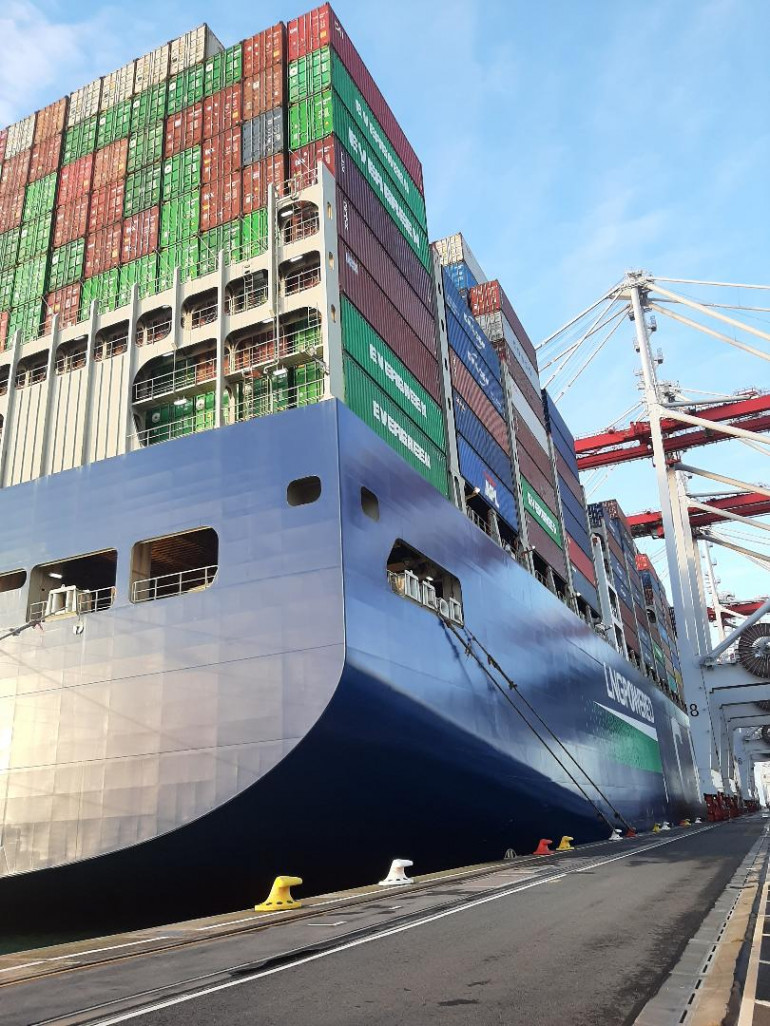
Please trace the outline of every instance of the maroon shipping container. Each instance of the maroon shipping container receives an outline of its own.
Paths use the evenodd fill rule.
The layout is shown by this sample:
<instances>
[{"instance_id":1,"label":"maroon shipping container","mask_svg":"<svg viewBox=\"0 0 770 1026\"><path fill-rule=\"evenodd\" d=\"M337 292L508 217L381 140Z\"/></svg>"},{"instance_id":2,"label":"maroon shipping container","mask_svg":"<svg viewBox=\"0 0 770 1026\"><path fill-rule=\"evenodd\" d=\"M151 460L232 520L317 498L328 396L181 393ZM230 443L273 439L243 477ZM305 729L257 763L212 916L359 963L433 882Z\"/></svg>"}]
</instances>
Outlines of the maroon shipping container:
<instances>
[{"instance_id":1,"label":"maroon shipping container","mask_svg":"<svg viewBox=\"0 0 770 1026\"><path fill-rule=\"evenodd\" d=\"M203 186L201 193L201 218L200 225L201 231L206 231L239 217L241 213L241 202L242 186L240 172L219 178Z\"/></svg>"},{"instance_id":2,"label":"maroon shipping container","mask_svg":"<svg viewBox=\"0 0 770 1026\"><path fill-rule=\"evenodd\" d=\"M89 207L89 195L79 196L74 202L56 208L53 246L58 247L85 235L87 231Z\"/></svg>"},{"instance_id":3,"label":"maroon shipping container","mask_svg":"<svg viewBox=\"0 0 770 1026\"><path fill-rule=\"evenodd\" d=\"M203 138L210 139L242 123L242 87L240 82L227 87L203 100Z\"/></svg>"},{"instance_id":4,"label":"maroon shipping container","mask_svg":"<svg viewBox=\"0 0 770 1026\"><path fill-rule=\"evenodd\" d=\"M122 220L125 189L125 179L109 183L92 194L88 218L88 233L93 234L109 225Z\"/></svg>"},{"instance_id":5,"label":"maroon shipping container","mask_svg":"<svg viewBox=\"0 0 770 1026\"><path fill-rule=\"evenodd\" d=\"M2 176L0 180L0 197L17 193L27 185L32 152L31 148L22 151L9 159L2 165Z\"/></svg>"},{"instance_id":6,"label":"maroon shipping container","mask_svg":"<svg viewBox=\"0 0 770 1026\"><path fill-rule=\"evenodd\" d=\"M38 144L56 135L61 135L64 131L67 111L68 99L64 97L41 110L37 114L33 143Z\"/></svg>"},{"instance_id":7,"label":"maroon shipping container","mask_svg":"<svg viewBox=\"0 0 770 1026\"><path fill-rule=\"evenodd\" d=\"M244 79L250 78L276 64L286 64L285 24L279 23L274 26L256 34L243 42L242 51L242 70Z\"/></svg>"},{"instance_id":8,"label":"maroon shipping container","mask_svg":"<svg viewBox=\"0 0 770 1026\"><path fill-rule=\"evenodd\" d=\"M357 210L396 266L407 279L425 304L431 309L435 301L432 278L409 245L405 238L343 148L336 142L334 161L337 171L337 181L340 189Z\"/></svg>"},{"instance_id":9,"label":"maroon shipping container","mask_svg":"<svg viewBox=\"0 0 770 1026\"><path fill-rule=\"evenodd\" d=\"M285 153L280 153L249 165L242 172L242 211L244 215L267 206L267 199L268 187L272 184L280 184L287 180L287 159Z\"/></svg>"},{"instance_id":10,"label":"maroon shipping container","mask_svg":"<svg viewBox=\"0 0 770 1026\"><path fill-rule=\"evenodd\" d=\"M301 178L310 172L315 170L319 160L326 164L332 174L336 174L335 165L336 139L332 135L311 143L292 152L290 158L290 170L291 176Z\"/></svg>"},{"instance_id":11,"label":"maroon shipping container","mask_svg":"<svg viewBox=\"0 0 770 1026\"><path fill-rule=\"evenodd\" d=\"M88 278L102 273L119 265L121 253L121 236L122 222L109 226L88 237L86 241L84 277Z\"/></svg>"},{"instance_id":12,"label":"maroon shipping container","mask_svg":"<svg viewBox=\"0 0 770 1026\"><path fill-rule=\"evenodd\" d=\"M9 192L4 195L0 195L0 233L11 229L18 226L21 222L25 196L24 189L15 193Z\"/></svg>"},{"instance_id":13,"label":"maroon shipping container","mask_svg":"<svg viewBox=\"0 0 770 1026\"><path fill-rule=\"evenodd\" d=\"M396 298L399 311L407 323L430 350L435 353L435 344L428 344L428 339L435 338L435 318L418 297L407 277L397 268L353 206L346 201L338 189L338 235L357 260L361 262L386 295Z\"/></svg>"},{"instance_id":14,"label":"maroon shipping container","mask_svg":"<svg viewBox=\"0 0 770 1026\"><path fill-rule=\"evenodd\" d=\"M123 221L121 262L125 264L157 250L158 246L159 226L159 207L155 206L142 211Z\"/></svg>"},{"instance_id":15,"label":"maroon shipping container","mask_svg":"<svg viewBox=\"0 0 770 1026\"><path fill-rule=\"evenodd\" d=\"M453 350L449 353L451 378L454 387L489 433L506 453L510 455L510 446L507 426L505 422L492 405Z\"/></svg>"},{"instance_id":16,"label":"maroon shipping container","mask_svg":"<svg viewBox=\"0 0 770 1026\"><path fill-rule=\"evenodd\" d=\"M4 160L7 146L8 130L7 128L0 130L0 164L2 164Z\"/></svg>"},{"instance_id":17,"label":"maroon shipping container","mask_svg":"<svg viewBox=\"0 0 770 1026\"><path fill-rule=\"evenodd\" d=\"M435 361L437 346L432 322L424 334L418 335L406 322L400 309L400 300L402 291L409 288L408 283L394 267L395 290L391 293L383 291L384 283L377 281L367 268L347 247L341 238L339 245L340 281L342 290L353 289L359 295L362 286L369 303L379 308L382 302L394 312L398 319L396 323L391 320L389 314L385 314L386 321L392 329L405 333L410 342L418 342L428 350ZM368 313L369 305L365 308L358 306L368 321L379 331L377 324ZM391 294L395 302L390 298Z\"/></svg>"},{"instance_id":18,"label":"maroon shipping container","mask_svg":"<svg viewBox=\"0 0 770 1026\"><path fill-rule=\"evenodd\" d=\"M45 321L44 330L47 334L52 330L54 314L59 314L59 329L68 327L78 322L81 290L81 283L74 283L47 295L45 299Z\"/></svg>"},{"instance_id":19,"label":"maroon shipping container","mask_svg":"<svg viewBox=\"0 0 770 1026\"><path fill-rule=\"evenodd\" d=\"M244 121L250 120L261 114L283 105L284 101L284 81L286 72L284 65L278 64L271 66L243 81L242 110Z\"/></svg>"},{"instance_id":20,"label":"maroon shipping container","mask_svg":"<svg viewBox=\"0 0 770 1026\"><path fill-rule=\"evenodd\" d=\"M558 474L567 482L573 494L583 506L585 504L585 499L582 487L579 478L575 476L574 472L567 463L555 445L553 447L556 458L556 465Z\"/></svg>"},{"instance_id":21,"label":"maroon shipping container","mask_svg":"<svg viewBox=\"0 0 770 1026\"><path fill-rule=\"evenodd\" d=\"M527 514L527 519L526 523L529 541L537 553L554 571L561 579L566 580L567 575L565 555L562 550L531 515Z\"/></svg>"},{"instance_id":22,"label":"maroon shipping container","mask_svg":"<svg viewBox=\"0 0 770 1026\"><path fill-rule=\"evenodd\" d=\"M210 139L205 139L202 149L202 179L203 183L209 183L216 179L231 175L240 170L241 166L241 142L242 134L240 126L225 131Z\"/></svg>"},{"instance_id":23,"label":"maroon shipping container","mask_svg":"<svg viewBox=\"0 0 770 1026\"><path fill-rule=\"evenodd\" d=\"M61 168L58 179L58 185L57 206L65 206L84 196L87 198L90 192L93 172L94 154L89 154Z\"/></svg>"},{"instance_id":24,"label":"maroon shipping container","mask_svg":"<svg viewBox=\"0 0 770 1026\"><path fill-rule=\"evenodd\" d=\"M480 284L469 289L468 296L472 312L475 316L496 311L501 311L508 322L514 334L519 341L529 357L534 367L538 369L537 355L533 345L499 282L495 280Z\"/></svg>"},{"instance_id":25,"label":"maroon shipping container","mask_svg":"<svg viewBox=\"0 0 770 1026\"><path fill-rule=\"evenodd\" d=\"M95 153L93 181L93 188L98 189L110 183L126 176L128 145L128 138L123 138L114 142Z\"/></svg>"},{"instance_id":26,"label":"maroon shipping container","mask_svg":"<svg viewBox=\"0 0 770 1026\"><path fill-rule=\"evenodd\" d=\"M10 316L9 311L0 311L0 350L6 350L8 343L8 331Z\"/></svg>"},{"instance_id":27,"label":"maroon shipping container","mask_svg":"<svg viewBox=\"0 0 770 1026\"><path fill-rule=\"evenodd\" d=\"M515 420L514 429L517 447L525 450L548 478L553 482L553 471L549 453L544 450L535 436L531 432L521 416L517 416Z\"/></svg>"},{"instance_id":28,"label":"maroon shipping container","mask_svg":"<svg viewBox=\"0 0 770 1026\"><path fill-rule=\"evenodd\" d=\"M288 60L292 61L324 46L331 45L339 56L420 192L424 193L421 164L403 131L341 24L329 5L325 4L311 12L289 22L287 28Z\"/></svg>"},{"instance_id":29,"label":"maroon shipping container","mask_svg":"<svg viewBox=\"0 0 770 1026\"><path fill-rule=\"evenodd\" d=\"M33 146L31 153L31 159L28 180L32 182L47 176L58 169L63 137L60 134L48 137Z\"/></svg>"},{"instance_id":30,"label":"maroon shipping container","mask_svg":"<svg viewBox=\"0 0 770 1026\"><path fill-rule=\"evenodd\" d=\"M552 481L524 449L517 445L517 455L520 472L540 496L556 517L558 513L555 490Z\"/></svg>"},{"instance_id":31,"label":"maroon shipping container","mask_svg":"<svg viewBox=\"0 0 770 1026\"><path fill-rule=\"evenodd\" d=\"M192 146L201 144L203 137L203 103L199 102L181 111L166 121L164 148L164 157L168 158Z\"/></svg>"}]
</instances>

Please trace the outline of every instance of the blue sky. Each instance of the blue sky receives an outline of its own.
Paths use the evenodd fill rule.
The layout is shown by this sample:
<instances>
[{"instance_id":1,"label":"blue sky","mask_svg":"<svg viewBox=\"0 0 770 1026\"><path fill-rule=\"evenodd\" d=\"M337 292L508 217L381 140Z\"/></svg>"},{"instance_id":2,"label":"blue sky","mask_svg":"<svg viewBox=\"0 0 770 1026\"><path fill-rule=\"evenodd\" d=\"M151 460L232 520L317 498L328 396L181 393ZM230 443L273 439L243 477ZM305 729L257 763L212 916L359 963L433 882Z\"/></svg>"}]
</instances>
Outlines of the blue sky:
<instances>
[{"instance_id":1,"label":"blue sky","mask_svg":"<svg viewBox=\"0 0 770 1026\"><path fill-rule=\"evenodd\" d=\"M386 4L341 0L334 6L423 161L431 236L463 230L488 276L500 278L534 340L545 336L636 266L667 276L753 282L770 281L770 64L767 59L770 7L766 0L653 0L640 6L609 0L560 0L497 2L391 0ZM7 123L205 20L226 45L307 8L295 0L250 4L134 0L126 6L10 0L0 16L4 60L0 68L0 123ZM563 412L577 434L603 428L636 400L631 330L622 330L563 401ZM667 353L662 375L699 389L730 391L748 385L770 386L768 365L662 324L656 340ZM594 498L617 495L628 511L658 506L651 467L637 464L613 474ZM760 455L733 443L698 454L701 465L727 467L753 480L770 479ZM747 595L767 592L767 574L743 561L721 556L722 586Z\"/></svg>"}]
</instances>

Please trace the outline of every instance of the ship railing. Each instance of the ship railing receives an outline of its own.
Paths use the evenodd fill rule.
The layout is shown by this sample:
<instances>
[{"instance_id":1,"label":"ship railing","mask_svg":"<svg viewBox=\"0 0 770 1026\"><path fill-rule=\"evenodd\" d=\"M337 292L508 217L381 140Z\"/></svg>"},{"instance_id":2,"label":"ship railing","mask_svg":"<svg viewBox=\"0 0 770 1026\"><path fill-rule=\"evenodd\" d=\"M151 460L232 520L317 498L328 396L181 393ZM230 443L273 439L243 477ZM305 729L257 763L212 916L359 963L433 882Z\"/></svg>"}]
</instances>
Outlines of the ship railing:
<instances>
[{"instance_id":1,"label":"ship railing","mask_svg":"<svg viewBox=\"0 0 770 1026\"><path fill-rule=\"evenodd\" d=\"M131 600L135 603L146 602L203 590L212 584L218 572L217 564L157 576L133 582L131 590Z\"/></svg>"},{"instance_id":2,"label":"ship railing","mask_svg":"<svg viewBox=\"0 0 770 1026\"><path fill-rule=\"evenodd\" d=\"M226 313L231 316L240 313L253 309L267 302L269 292L266 284L257 284L246 288L241 292L227 297L226 304Z\"/></svg>"},{"instance_id":3,"label":"ship railing","mask_svg":"<svg viewBox=\"0 0 770 1026\"><path fill-rule=\"evenodd\" d=\"M166 337L171 332L172 322L171 315L160 321L141 326L137 333L136 342L137 346L148 345Z\"/></svg>"},{"instance_id":4,"label":"ship railing","mask_svg":"<svg viewBox=\"0 0 770 1026\"><path fill-rule=\"evenodd\" d=\"M97 341L94 351L94 360L97 362L110 359L126 352L128 348L128 334L126 333L104 341Z\"/></svg>"},{"instance_id":5,"label":"ship railing","mask_svg":"<svg viewBox=\"0 0 770 1026\"><path fill-rule=\"evenodd\" d=\"M296 408L314 404L322 400L324 393L324 382L321 380L305 385L294 386L290 388L278 388L261 395L257 394L245 397L236 404L236 416L238 421L245 421L265 416L288 409Z\"/></svg>"},{"instance_id":6,"label":"ship railing","mask_svg":"<svg viewBox=\"0 0 770 1026\"><path fill-rule=\"evenodd\" d=\"M31 604L29 610L29 620L38 622L67 615L81 615L106 610L114 604L115 596L115 586L110 586L98 589L78 589L75 593L74 606L52 613L48 613L48 600L42 600Z\"/></svg>"},{"instance_id":7,"label":"ship railing","mask_svg":"<svg viewBox=\"0 0 770 1026\"><path fill-rule=\"evenodd\" d=\"M40 365L19 370L15 379L15 386L19 389L44 381L47 376L47 362Z\"/></svg>"},{"instance_id":8,"label":"ship railing","mask_svg":"<svg viewBox=\"0 0 770 1026\"><path fill-rule=\"evenodd\" d=\"M466 507L466 515L478 528L491 537L490 528L486 521L473 510L469 507Z\"/></svg>"},{"instance_id":9,"label":"ship railing","mask_svg":"<svg viewBox=\"0 0 770 1026\"><path fill-rule=\"evenodd\" d=\"M290 223L283 229L283 238L284 244L288 244L306 239L312 236L318 232L320 227L319 213L315 212L313 214L306 217L299 221Z\"/></svg>"},{"instance_id":10,"label":"ship railing","mask_svg":"<svg viewBox=\"0 0 770 1026\"><path fill-rule=\"evenodd\" d=\"M204 360L198 364L187 365L172 371L138 382L134 386L134 400L139 401L153 398L204 382L214 380L216 376L216 360Z\"/></svg>"},{"instance_id":11,"label":"ship railing","mask_svg":"<svg viewBox=\"0 0 770 1026\"><path fill-rule=\"evenodd\" d=\"M281 183L275 183L276 194L279 198L283 198L295 196L301 191L318 183L318 168L305 165L304 170L295 172L291 178Z\"/></svg>"},{"instance_id":12,"label":"ship railing","mask_svg":"<svg viewBox=\"0 0 770 1026\"><path fill-rule=\"evenodd\" d=\"M282 280L282 292L284 296L290 296L313 287L320 284L321 277L320 266L305 269L294 274L289 275Z\"/></svg>"},{"instance_id":13,"label":"ship railing","mask_svg":"<svg viewBox=\"0 0 770 1026\"><path fill-rule=\"evenodd\" d=\"M218 310L218 305L216 301L201 307L196 307L189 311L183 314L183 331L188 332L214 322L217 320Z\"/></svg>"},{"instance_id":14,"label":"ship railing","mask_svg":"<svg viewBox=\"0 0 770 1026\"><path fill-rule=\"evenodd\" d=\"M320 349L323 343L321 331L320 320L314 318L302 326L289 331L281 332L277 348L273 332L247 348L236 350L233 359L233 370L237 371L272 363L279 359L302 353L313 353Z\"/></svg>"},{"instance_id":15,"label":"ship railing","mask_svg":"<svg viewBox=\"0 0 770 1026\"><path fill-rule=\"evenodd\" d=\"M175 420L157 424L135 432L140 445L144 446L179 438L210 429L214 428L214 410L206 410Z\"/></svg>"}]
</instances>

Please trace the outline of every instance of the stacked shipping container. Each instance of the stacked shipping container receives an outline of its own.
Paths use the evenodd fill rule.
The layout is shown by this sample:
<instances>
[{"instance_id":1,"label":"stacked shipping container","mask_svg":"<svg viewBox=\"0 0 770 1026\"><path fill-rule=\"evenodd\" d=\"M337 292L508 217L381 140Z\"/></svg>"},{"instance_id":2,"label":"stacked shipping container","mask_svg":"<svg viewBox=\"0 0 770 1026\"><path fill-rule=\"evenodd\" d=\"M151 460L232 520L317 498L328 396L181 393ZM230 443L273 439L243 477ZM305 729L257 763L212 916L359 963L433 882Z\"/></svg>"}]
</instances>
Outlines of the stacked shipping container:
<instances>
[{"instance_id":1,"label":"stacked shipping container","mask_svg":"<svg viewBox=\"0 0 770 1026\"><path fill-rule=\"evenodd\" d=\"M665 589L649 557L640 553L636 555L636 565L640 574L646 610L646 637L642 644L645 664L660 680L682 696L682 680L674 626Z\"/></svg>"}]
</instances>

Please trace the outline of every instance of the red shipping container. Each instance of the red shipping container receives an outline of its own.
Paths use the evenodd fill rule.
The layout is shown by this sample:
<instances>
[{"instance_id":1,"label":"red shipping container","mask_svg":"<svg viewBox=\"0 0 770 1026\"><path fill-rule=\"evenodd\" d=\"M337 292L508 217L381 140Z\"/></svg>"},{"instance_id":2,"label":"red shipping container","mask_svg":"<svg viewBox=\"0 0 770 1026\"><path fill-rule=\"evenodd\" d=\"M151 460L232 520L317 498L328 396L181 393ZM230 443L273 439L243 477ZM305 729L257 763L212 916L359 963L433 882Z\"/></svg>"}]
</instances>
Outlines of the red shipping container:
<instances>
[{"instance_id":1,"label":"red shipping container","mask_svg":"<svg viewBox=\"0 0 770 1026\"><path fill-rule=\"evenodd\" d=\"M418 158L368 70L330 6L326 4L288 23L287 32L288 60L292 61L324 46L331 45L337 53L417 186L420 192L424 193L422 168Z\"/></svg>"},{"instance_id":2,"label":"red shipping container","mask_svg":"<svg viewBox=\"0 0 770 1026\"><path fill-rule=\"evenodd\" d=\"M404 319L399 306L395 305L362 263L347 248L341 239L339 243L340 288L353 299L358 308L376 331L393 347L392 337L397 334L403 336L410 352L414 344L419 344L428 350L433 360L436 360L436 342L435 335L432 330L423 337L418 336ZM403 289L408 288L408 284L399 274L394 296L399 301Z\"/></svg>"},{"instance_id":3,"label":"red shipping container","mask_svg":"<svg viewBox=\"0 0 770 1026\"><path fill-rule=\"evenodd\" d=\"M53 329L53 318L55 314L59 314L59 329L67 327L78 323L81 289L80 283L74 283L47 295L45 299L45 334Z\"/></svg>"},{"instance_id":4,"label":"red shipping container","mask_svg":"<svg viewBox=\"0 0 770 1026\"><path fill-rule=\"evenodd\" d=\"M240 170L241 166L241 147L242 133L241 128L237 127L226 131L210 139L204 140L202 151L202 183L209 183L215 179L231 175Z\"/></svg>"},{"instance_id":5,"label":"red shipping container","mask_svg":"<svg viewBox=\"0 0 770 1026\"><path fill-rule=\"evenodd\" d=\"M517 442L517 455L520 472L540 496L555 516L557 516L557 505L555 489L551 479L521 446Z\"/></svg>"},{"instance_id":6,"label":"red shipping container","mask_svg":"<svg viewBox=\"0 0 770 1026\"><path fill-rule=\"evenodd\" d=\"M638 553L637 552L635 560L637 570L651 572L657 579L657 574L652 565L650 558L646 554Z\"/></svg>"},{"instance_id":7,"label":"red shipping container","mask_svg":"<svg viewBox=\"0 0 770 1026\"><path fill-rule=\"evenodd\" d=\"M453 350L450 350L450 367L451 377L454 387L489 433L506 453L510 455L510 446L507 426L502 418L474 380Z\"/></svg>"},{"instance_id":8,"label":"red shipping container","mask_svg":"<svg viewBox=\"0 0 770 1026\"><path fill-rule=\"evenodd\" d=\"M98 189L110 183L126 176L128 144L128 138L124 138L115 141L106 147L96 152L94 163L93 188Z\"/></svg>"},{"instance_id":9,"label":"red shipping container","mask_svg":"<svg viewBox=\"0 0 770 1026\"><path fill-rule=\"evenodd\" d=\"M241 210L241 198L242 186L240 172L236 174L222 177L204 186L201 191L201 230L205 231L230 221L240 216Z\"/></svg>"},{"instance_id":10,"label":"red shipping container","mask_svg":"<svg viewBox=\"0 0 770 1026\"><path fill-rule=\"evenodd\" d=\"M263 70L243 82L242 107L243 120L248 121L261 114L283 105L284 101L284 88L285 66L277 64Z\"/></svg>"},{"instance_id":11,"label":"red shipping container","mask_svg":"<svg viewBox=\"0 0 770 1026\"><path fill-rule=\"evenodd\" d=\"M159 224L159 207L155 206L138 213L127 219L123 222L123 234L121 262L125 264L157 250L158 246Z\"/></svg>"},{"instance_id":12,"label":"red shipping container","mask_svg":"<svg viewBox=\"0 0 770 1026\"><path fill-rule=\"evenodd\" d=\"M10 317L9 311L0 311L0 350L4 350L7 348L8 340L8 329Z\"/></svg>"},{"instance_id":13,"label":"red shipping container","mask_svg":"<svg viewBox=\"0 0 770 1026\"><path fill-rule=\"evenodd\" d=\"M323 161L334 176L336 163L335 159L336 147L335 137L331 135L321 140L313 142L292 152L290 159L290 169L291 177L303 180L314 175L317 169L318 161Z\"/></svg>"},{"instance_id":14,"label":"red shipping container","mask_svg":"<svg viewBox=\"0 0 770 1026\"><path fill-rule=\"evenodd\" d=\"M249 165L242 172L242 210L244 215L267 206L267 199L268 187L273 184L280 185L287 180L287 161L286 154L280 153Z\"/></svg>"},{"instance_id":15,"label":"red shipping container","mask_svg":"<svg viewBox=\"0 0 770 1026\"><path fill-rule=\"evenodd\" d=\"M596 584L595 568L592 560L585 554L577 543L567 534L568 549L570 560L577 570L592 584Z\"/></svg>"},{"instance_id":16,"label":"red shipping container","mask_svg":"<svg viewBox=\"0 0 770 1026\"><path fill-rule=\"evenodd\" d=\"M125 179L109 183L92 193L88 219L88 233L93 234L109 225L122 220L125 188Z\"/></svg>"},{"instance_id":17,"label":"red shipping container","mask_svg":"<svg viewBox=\"0 0 770 1026\"><path fill-rule=\"evenodd\" d=\"M248 79L270 67L277 64L286 64L286 54L285 29L283 22L256 34L252 37L244 41L242 51L242 64L243 78Z\"/></svg>"},{"instance_id":18,"label":"red shipping container","mask_svg":"<svg viewBox=\"0 0 770 1026\"><path fill-rule=\"evenodd\" d=\"M566 581L566 565L565 556L562 550L531 515L527 513L527 530L530 544L534 547L536 552L554 571L561 579Z\"/></svg>"},{"instance_id":19,"label":"red shipping container","mask_svg":"<svg viewBox=\"0 0 770 1026\"><path fill-rule=\"evenodd\" d=\"M87 194L79 197L71 203L56 208L54 231L54 246L58 247L86 235L88 223L89 203L89 197Z\"/></svg>"},{"instance_id":20,"label":"red shipping container","mask_svg":"<svg viewBox=\"0 0 770 1026\"><path fill-rule=\"evenodd\" d=\"M67 110L68 98L64 97L46 107L37 113L33 143L37 144L54 136L64 133Z\"/></svg>"},{"instance_id":21,"label":"red shipping container","mask_svg":"<svg viewBox=\"0 0 770 1026\"><path fill-rule=\"evenodd\" d=\"M22 151L9 159L2 165L2 175L0 179L0 197L21 191L27 185L32 152L31 148Z\"/></svg>"},{"instance_id":22,"label":"red shipping container","mask_svg":"<svg viewBox=\"0 0 770 1026\"><path fill-rule=\"evenodd\" d=\"M4 232L18 226L21 222L25 196L24 190L14 193L9 192L7 195L0 195L0 232Z\"/></svg>"},{"instance_id":23,"label":"red shipping container","mask_svg":"<svg viewBox=\"0 0 770 1026\"><path fill-rule=\"evenodd\" d=\"M57 205L62 207L90 193L93 172L94 154L91 153L61 168L58 180L58 186Z\"/></svg>"},{"instance_id":24,"label":"red shipping container","mask_svg":"<svg viewBox=\"0 0 770 1026\"><path fill-rule=\"evenodd\" d=\"M7 128L0 130L0 164L2 164L4 160L7 146L8 130Z\"/></svg>"},{"instance_id":25,"label":"red shipping container","mask_svg":"<svg viewBox=\"0 0 770 1026\"><path fill-rule=\"evenodd\" d=\"M121 252L121 236L122 222L107 227L88 237L86 241L86 248L84 274L86 278L100 274L119 265Z\"/></svg>"},{"instance_id":26,"label":"red shipping container","mask_svg":"<svg viewBox=\"0 0 770 1026\"><path fill-rule=\"evenodd\" d=\"M348 204L338 220L339 237L357 260L361 262L373 279L387 296L397 297L399 311L404 319L427 348L435 355L436 350L435 341L436 326L434 317L420 300L408 281L387 255L352 205Z\"/></svg>"},{"instance_id":27,"label":"red shipping container","mask_svg":"<svg viewBox=\"0 0 770 1026\"><path fill-rule=\"evenodd\" d=\"M534 368L538 370L537 355L534 346L499 282L495 280L469 288L468 296L474 317L480 314L502 311L503 315L508 322L514 334L527 354Z\"/></svg>"},{"instance_id":28,"label":"red shipping container","mask_svg":"<svg viewBox=\"0 0 770 1026\"><path fill-rule=\"evenodd\" d=\"M545 427L545 414L541 396L535 389L526 373L508 346L503 342L494 342L494 347L500 358L505 361L512 378L525 399L528 406L533 412L540 423Z\"/></svg>"},{"instance_id":29,"label":"red shipping container","mask_svg":"<svg viewBox=\"0 0 770 1026\"><path fill-rule=\"evenodd\" d=\"M209 139L242 123L242 87L240 82L227 87L203 100L203 137Z\"/></svg>"},{"instance_id":30,"label":"red shipping container","mask_svg":"<svg viewBox=\"0 0 770 1026\"><path fill-rule=\"evenodd\" d=\"M200 102L186 108L166 120L164 151L164 157L168 158L188 148L201 143L203 138L203 103Z\"/></svg>"},{"instance_id":31,"label":"red shipping container","mask_svg":"<svg viewBox=\"0 0 770 1026\"><path fill-rule=\"evenodd\" d=\"M29 176L29 183L38 180L54 172L58 169L63 137L59 135L49 136L40 142L35 144L32 149Z\"/></svg>"}]
</instances>

